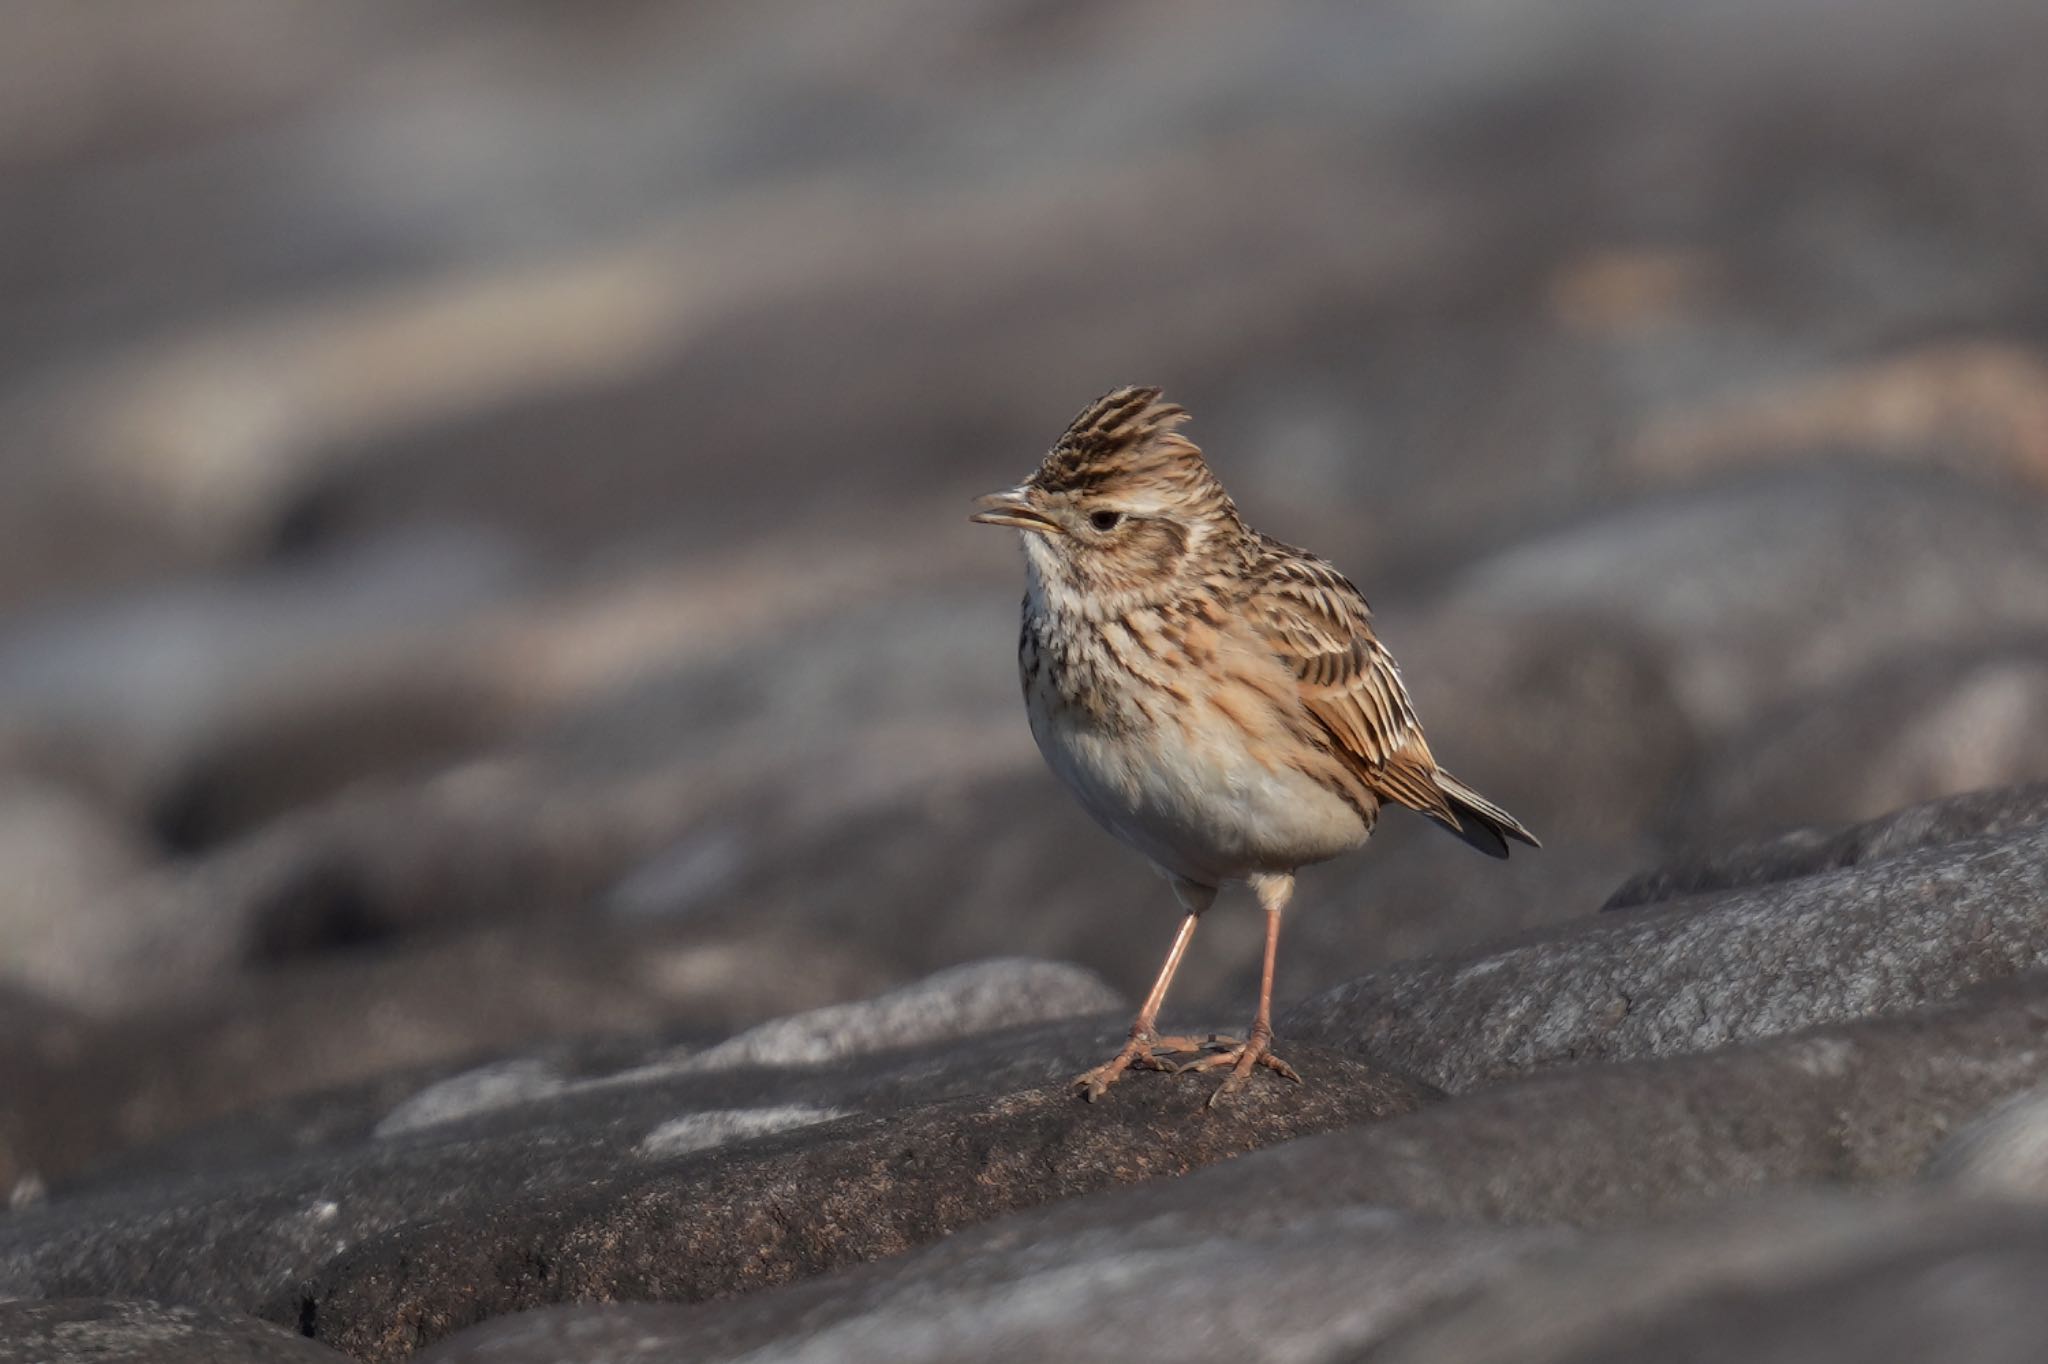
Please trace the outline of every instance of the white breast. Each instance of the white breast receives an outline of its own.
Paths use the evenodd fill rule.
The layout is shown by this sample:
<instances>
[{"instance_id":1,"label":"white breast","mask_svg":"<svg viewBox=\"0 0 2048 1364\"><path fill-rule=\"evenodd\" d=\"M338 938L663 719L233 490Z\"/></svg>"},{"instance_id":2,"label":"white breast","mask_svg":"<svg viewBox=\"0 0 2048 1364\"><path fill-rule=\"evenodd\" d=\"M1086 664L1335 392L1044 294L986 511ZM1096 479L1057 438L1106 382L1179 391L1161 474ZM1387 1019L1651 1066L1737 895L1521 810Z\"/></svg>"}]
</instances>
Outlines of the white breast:
<instances>
[{"instance_id":1,"label":"white breast","mask_svg":"<svg viewBox=\"0 0 2048 1364\"><path fill-rule=\"evenodd\" d=\"M1236 725L1198 693L1191 705L1171 718L1112 731L1062 703L1048 682L1028 699L1033 733L1046 762L1104 827L1168 872L1208 886L1241 879L1256 871L1286 871L1354 849L1367 837L1370 827L1347 801L1320 782L1288 765L1270 747L1261 755Z\"/></svg>"}]
</instances>

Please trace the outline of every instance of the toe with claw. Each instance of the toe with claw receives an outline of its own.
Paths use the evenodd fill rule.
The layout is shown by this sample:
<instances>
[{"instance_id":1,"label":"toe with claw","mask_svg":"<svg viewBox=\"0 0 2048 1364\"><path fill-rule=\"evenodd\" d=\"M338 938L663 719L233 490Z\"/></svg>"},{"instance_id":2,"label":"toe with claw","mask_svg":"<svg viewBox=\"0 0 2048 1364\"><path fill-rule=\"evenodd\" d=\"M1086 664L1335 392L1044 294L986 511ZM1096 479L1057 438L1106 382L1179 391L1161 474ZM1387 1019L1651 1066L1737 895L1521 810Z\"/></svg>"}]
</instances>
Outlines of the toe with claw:
<instances>
[{"instance_id":1,"label":"toe with claw","mask_svg":"<svg viewBox=\"0 0 2048 1364\"><path fill-rule=\"evenodd\" d=\"M1245 1084L1256 1069L1266 1068L1295 1083L1301 1083L1301 1076L1288 1063L1271 1051L1271 1033L1255 1028L1246 1041L1213 1037L1208 1044L1210 1054L1177 1066L1179 1072L1228 1069L1228 1073L1208 1101L1208 1106L1215 1107L1227 1102Z\"/></svg>"},{"instance_id":2,"label":"toe with claw","mask_svg":"<svg viewBox=\"0 0 2048 1364\"><path fill-rule=\"evenodd\" d=\"M1199 1051L1204 1044L1192 1038L1176 1036L1160 1037L1148 1032L1134 1032L1117 1056L1077 1077L1072 1084L1092 1103L1131 1069L1152 1070L1174 1073L1183 1067L1161 1056L1161 1052L1189 1053Z\"/></svg>"}]
</instances>

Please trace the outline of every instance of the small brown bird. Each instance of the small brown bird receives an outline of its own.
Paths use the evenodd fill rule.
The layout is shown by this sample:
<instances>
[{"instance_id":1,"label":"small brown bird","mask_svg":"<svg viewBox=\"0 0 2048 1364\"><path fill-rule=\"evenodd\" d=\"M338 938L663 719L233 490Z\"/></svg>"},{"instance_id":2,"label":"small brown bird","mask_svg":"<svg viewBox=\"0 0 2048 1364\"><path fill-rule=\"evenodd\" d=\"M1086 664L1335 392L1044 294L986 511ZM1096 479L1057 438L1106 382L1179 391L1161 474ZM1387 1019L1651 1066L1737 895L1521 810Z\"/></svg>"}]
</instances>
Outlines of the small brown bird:
<instances>
[{"instance_id":1,"label":"small brown bird","mask_svg":"<svg viewBox=\"0 0 2048 1364\"><path fill-rule=\"evenodd\" d=\"M1229 1068L1211 1103L1237 1090L1260 1065L1298 1082L1299 1074L1272 1052L1271 1001L1277 940L1296 869L1362 846L1387 800L1421 812L1484 853L1505 858L1508 838L1539 846L1520 822L1436 765L1394 661L1374 636L1364 596L1327 562L1248 528L1195 445L1178 433L1187 415L1152 388L1121 387L1082 410L1033 476L1016 488L979 499L973 521L1022 530L1028 576L1018 654L1031 730L1046 761L1102 826L1150 859L1169 879L1187 915L1119 1054L1074 1082L1092 1101L1133 1067L1179 1072ZM1198 922L1225 881L1248 880L1268 918L1257 1015L1246 1039L1159 1037L1156 1018ZM1207 1053L1175 1065L1159 1052Z\"/></svg>"}]
</instances>

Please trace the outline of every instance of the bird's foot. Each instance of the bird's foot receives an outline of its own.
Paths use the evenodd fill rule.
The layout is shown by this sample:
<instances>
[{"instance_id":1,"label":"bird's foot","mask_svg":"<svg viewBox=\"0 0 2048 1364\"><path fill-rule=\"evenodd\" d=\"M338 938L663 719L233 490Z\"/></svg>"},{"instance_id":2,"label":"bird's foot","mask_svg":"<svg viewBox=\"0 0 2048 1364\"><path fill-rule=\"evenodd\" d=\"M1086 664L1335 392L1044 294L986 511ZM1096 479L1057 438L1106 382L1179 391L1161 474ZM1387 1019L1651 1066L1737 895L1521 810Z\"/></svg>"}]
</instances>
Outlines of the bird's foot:
<instances>
[{"instance_id":1,"label":"bird's foot","mask_svg":"<svg viewBox=\"0 0 2048 1364\"><path fill-rule=\"evenodd\" d=\"M1194 1053L1201 1050L1205 1044L1191 1037L1179 1036L1160 1037L1148 1032L1134 1032L1117 1056L1077 1077L1072 1084L1092 1103L1131 1069L1153 1070L1170 1073L1177 1072L1182 1066L1161 1056L1160 1052Z\"/></svg>"},{"instance_id":2,"label":"bird's foot","mask_svg":"<svg viewBox=\"0 0 2048 1364\"><path fill-rule=\"evenodd\" d=\"M1179 1065L1176 1072L1203 1071L1228 1068L1229 1072L1207 1102L1213 1108L1225 1102L1246 1084L1253 1072L1261 1067L1272 1070L1284 1078L1298 1084L1302 1078L1290 1065L1271 1051L1271 1034L1255 1027L1249 1039L1241 1041L1213 1036L1206 1045L1212 1054Z\"/></svg>"}]
</instances>

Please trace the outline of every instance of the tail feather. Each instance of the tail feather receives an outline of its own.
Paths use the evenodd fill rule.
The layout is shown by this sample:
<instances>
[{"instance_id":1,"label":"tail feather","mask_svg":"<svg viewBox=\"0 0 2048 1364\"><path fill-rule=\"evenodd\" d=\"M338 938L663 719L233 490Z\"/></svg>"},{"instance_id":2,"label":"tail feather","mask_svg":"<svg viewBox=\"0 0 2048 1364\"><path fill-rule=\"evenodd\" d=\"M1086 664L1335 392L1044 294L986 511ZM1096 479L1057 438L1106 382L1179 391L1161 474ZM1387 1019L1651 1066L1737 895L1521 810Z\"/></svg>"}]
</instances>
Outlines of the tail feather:
<instances>
[{"instance_id":1,"label":"tail feather","mask_svg":"<svg viewBox=\"0 0 2048 1364\"><path fill-rule=\"evenodd\" d=\"M1497 858L1507 858L1509 851L1506 840L1511 838L1532 847L1540 847L1538 840L1513 816L1440 768L1436 774L1436 782L1457 818L1458 824L1451 831L1477 850Z\"/></svg>"}]
</instances>

